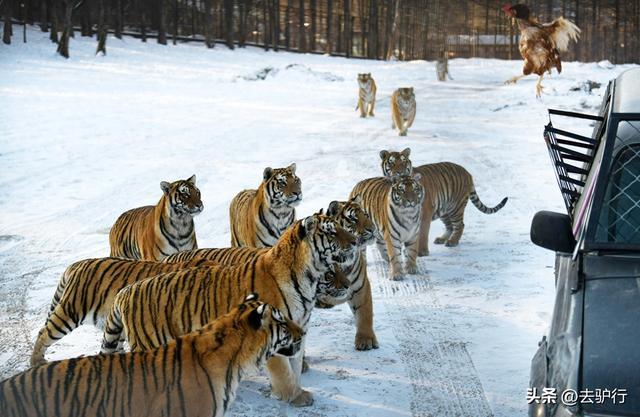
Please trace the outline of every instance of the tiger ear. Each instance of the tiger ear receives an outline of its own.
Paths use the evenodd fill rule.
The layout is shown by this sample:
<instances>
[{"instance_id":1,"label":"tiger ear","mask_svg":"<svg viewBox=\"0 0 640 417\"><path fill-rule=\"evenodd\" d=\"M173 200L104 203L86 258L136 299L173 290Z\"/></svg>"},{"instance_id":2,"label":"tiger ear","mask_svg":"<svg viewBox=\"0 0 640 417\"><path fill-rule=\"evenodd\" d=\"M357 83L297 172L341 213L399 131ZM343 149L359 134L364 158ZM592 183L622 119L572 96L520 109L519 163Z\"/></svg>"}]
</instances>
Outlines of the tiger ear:
<instances>
[{"instance_id":1,"label":"tiger ear","mask_svg":"<svg viewBox=\"0 0 640 417\"><path fill-rule=\"evenodd\" d=\"M305 236L313 232L317 226L318 222L316 215L313 215L308 217L303 220L302 229L304 232Z\"/></svg>"},{"instance_id":2,"label":"tiger ear","mask_svg":"<svg viewBox=\"0 0 640 417\"><path fill-rule=\"evenodd\" d=\"M258 294L254 292L255 293L251 293L245 297L244 302L255 301L257 301L259 298Z\"/></svg>"},{"instance_id":3,"label":"tiger ear","mask_svg":"<svg viewBox=\"0 0 640 417\"><path fill-rule=\"evenodd\" d=\"M273 169L270 167L266 167L263 172L263 178L265 181L272 177L273 173Z\"/></svg>"},{"instance_id":4,"label":"tiger ear","mask_svg":"<svg viewBox=\"0 0 640 417\"><path fill-rule=\"evenodd\" d=\"M295 174L296 168L296 163L293 163L286 168L291 171L294 175Z\"/></svg>"},{"instance_id":5,"label":"tiger ear","mask_svg":"<svg viewBox=\"0 0 640 417\"><path fill-rule=\"evenodd\" d=\"M339 206L340 206L338 201L335 200L330 203L328 208L327 211L327 215L332 217L336 215L339 211Z\"/></svg>"},{"instance_id":6,"label":"tiger ear","mask_svg":"<svg viewBox=\"0 0 640 417\"><path fill-rule=\"evenodd\" d=\"M160 187L164 194L167 195L169 194L171 188L171 184L169 182L163 181L160 183Z\"/></svg>"},{"instance_id":7,"label":"tiger ear","mask_svg":"<svg viewBox=\"0 0 640 417\"><path fill-rule=\"evenodd\" d=\"M419 181L422 179L422 175L418 172L414 172L413 176L414 180Z\"/></svg>"},{"instance_id":8,"label":"tiger ear","mask_svg":"<svg viewBox=\"0 0 640 417\"><path fill-rule=\"evenodd\" d=\"M379 154L381 159L384 160L386 159L389 154L390 153L386 150L381 150Z\"/></svg>"},{"instance_id":9,"label":"tiger ear","mask_svg":"<svg viewBox=\"0 0 640 417\"><path fill-rule=\"evenodd\" d=\"M196 184L196 176L194 173L191 177L186 180L187 181L193 185L195 186Z\"/></svg>"},{"instance_id":10,"label":"tiger ear","mask_svg":"<svg viewBox=\"0 0 640 417\"><path fill-rule=\"evenodd\" d=\"M265 304L261 304L258 308L254 309L249 315L248 320L250 326L255 330L259 330L262 326L262 321L265 310L266 305Z\"/></svg>"},{"instance_id":11,"label":"tiger ear","mask_svg":"<svg viewBox=\"0 0 640 417\"><path fill-rule=\"evenodd\" d=\"M405 148L401 153L403 156L408 157L410 156L410 152L411 152L410 148Z\"/></svg>"},{"instance_id":12,"label":"tiger ear","mask_svg":"<svg viewBox=\"0 0 640 417\"><path fill-rule=\"evenodd\" d=\"M351 201L361 206L362 206L363 202L362 197L360 194L358 194L352 198Z\"/></svg>"}]
</instances>

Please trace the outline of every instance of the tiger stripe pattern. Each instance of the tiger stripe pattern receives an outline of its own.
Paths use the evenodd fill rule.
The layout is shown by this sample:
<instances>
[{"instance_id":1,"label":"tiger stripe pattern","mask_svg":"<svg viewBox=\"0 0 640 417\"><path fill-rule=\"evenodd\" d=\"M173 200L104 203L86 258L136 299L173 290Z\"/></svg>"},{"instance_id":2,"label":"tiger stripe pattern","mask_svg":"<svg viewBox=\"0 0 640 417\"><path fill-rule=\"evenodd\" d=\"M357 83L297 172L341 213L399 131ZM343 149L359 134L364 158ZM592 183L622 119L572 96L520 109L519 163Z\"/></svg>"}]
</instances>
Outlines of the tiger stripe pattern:
<instances>
[{"instance_id":1,"label":"tiger stripe pattern","mask_svg":"<svg viewBox=\"0 0 640 417\"><path fill-rule=\"evenodd\" d=\"M197 243L193 218L203 210L203 206L200 195L200 190L195 186L196 178L195 175L186 180L181 180L170 183L162 181L160 185L163 194L156 206L146 206L133 209L126 212L119 216L109 233L110 256L138 260L160 261L169 255L185 250L197 249Z\"/></svg>"},{"instance_id":2,"label":"tiger stripe pattern","mask_svg":"<svg viewBox=\"0 0 640 417\"><path fill-rule=\"evenodd\" d=\"M379 346L373 327L373 306L370 282L367 275L365 251L367 245L373 243L377 231L375 225L368 214L363 210L361 200L357 197L346 202L332 201L326 213L335 219L341 227L356 237L360 250L340 264L329 265L330 270L323 277L319 277L316 306L323 308L329 308L347 301L356 319L356 327L355 346L357 350L368 350ZM196 250L177 253L165 259L164 262L182 262L192 260L207 260L226 265L235 265L245 263L252 260L269 249L241 248L202 248ZM326 289L334 287L332 283L336 275L343 276L350 281L347 298L330 294Z\"/></svg>"},{"instance_id":3,"label":"tiger stripe pattern","mask_svg":"<svg viewBox=\"0 0 640 417\"><path fill-rule=\"evenodd\" d=\"M357 108L360 112L360 117L364 118L368 116L370 117L374 117L374 112L377 88L376 84L370 73L360 73L357 77L358 87L359 85L359 91Z\"/></svg>"},{"instance_id":4,"label":"tiger stripe pattern","mask_svg":"<svg viewBox=\"0 0 640 417\"><path fill-rule=\"evenodd\" d=\"M402 249L405 248L406 268L406 273L413 274L417 272L416 260L418 249L418 234L421 217L421 208L424 196L424 189L420 182L420 174L416 173L411 176L399 176L391 178L381 177L367 179L356 184L351 193L350 198L357 196L361 197L365 211L370 214L379 232L376 242L381 257L390 264L390 275L393 280L401 279L403 275L403 268L401 263Z\"/></svg>"},{"instance_id":5,"label":"tiger stripe pattern","mask_svg":"<svg viewBox=\"0 0 640 417\"><path fill-rule=\"evenodd\" d=\"M214 263L204 260L195 260L172 264L143 261L128 260L119 258L99 258L79 261L69 266L63 274L55 291L46 322L38 334L31 357L31 367L43 363L47 348L83 324L91 324L103 330L115 296L123 288L135 282L164 273L171 272L190 267L214 265Z\"/></svg>"},{"instance_id":6,"label":"tiger stripe pattern","mask_svg":"<svg viewBox=\"0 0 640 417\"><path fill-rule=\"evenodd\" d=\"M251 294L242 304L201 329L170 341L165 345L148 351L83 357L53 362L33 368L0 382L0 414L4 417L48 416L52 417L79 416L117 417L121 416L152 417L162 416L223 417L233 403L239 383L247 372L255 372L267 359L275 355L294 356L301 347L303 332L300 327L284 318L281 312L271 306L257 301L257 295Z\"/></svg>"},{"instance_id":7,"label":"tiger stripe pattern","mask_svg":"<svg viewBox=\"0 0 640 417\"><path fill-rule=\"evenodd\" d=\"M392 128L395 129L397 128L399 132L399 136L407 136L407 131L412 125L414 121L416 113L416 103L413 86L409 88L400 88L393 92L391 99L392 121Z\"/></svg>"},{"instance_id":8,"label":"tiger stripe pattern","mask_svg":"<svg viewBox=\"0 0 640 417\"><path fill-rule=\"evenodd\" d=\"M284 231L296 221L295 208L302 200L301 179L295 174L296 168L295 163L285 168L265 168L263 175L263 180L258 189L244 190L237 194L231 201L229 210L230 216L231 247L270 247L276 243Z\"/></svg>"},{"instance_id":9,"label":"tiger stripe pattern","mask_svg":"<svg viewBox=\"0 0 640 417\"><path fill-rule=\"evenodd\" d=\"M174 338L199 328L211 320L225 313L247 294L257 292L265 302L282 311L286 318L306 329L316 298L317 277L327 271L327 265L350 256L356 249L356 239L342 228L330 217L320 214L316 214L294 224L284 233L275 246L244 265L192 268L157 276L153 279L138 282L120 291L115 299L105 327L102 351L108 354L118 348L123 335L132 351L150 349L166 343ZM312 394L300 387L301 359L297 357L289 361L272 358L267 364L271 376L272 392L275 396L299 406L312 404Z\"/></svg>"},{"instance_id":10,"label":"tiger stripe pattern","mask_svg":"<svg viewBox=\"0 0 640 417\"><path fill-rule=\"evenodd\" d=\"M380 152L382 170L384 175L388 177L399 175L406 175L411 172L420 173L422 177L421 182L425 190L425 195L422 212L422 222L420 226L419 256L427 256L429 252L429 231L432 220L441 219L445 226L445 233L434 240L434 244L444 244L449 247L457 246L464 231L464 211L469 200L478 210L486 214L492 214L503 208L509 199L505 197L496 207L488 207L481 201L476 192L472 175L463 167L451 162L444 162L428 164L413 168L409 157L411 149L407 148L401 152L388 151L384 150Z\"/></svg>"}]
</instances>

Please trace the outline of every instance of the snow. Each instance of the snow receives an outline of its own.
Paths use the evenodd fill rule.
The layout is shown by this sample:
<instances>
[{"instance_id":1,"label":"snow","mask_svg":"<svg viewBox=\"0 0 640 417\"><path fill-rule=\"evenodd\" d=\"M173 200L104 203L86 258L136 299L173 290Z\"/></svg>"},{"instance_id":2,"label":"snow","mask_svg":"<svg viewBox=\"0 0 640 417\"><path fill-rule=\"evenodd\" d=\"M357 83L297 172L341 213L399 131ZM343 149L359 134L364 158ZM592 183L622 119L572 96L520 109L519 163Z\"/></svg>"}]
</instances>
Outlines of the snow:
<instances>
[{"instance_id":1,"label":"snow","mask_svg":"<svg viewBox=\"0 0 640 417\"><path fill-rule=\"evenodd\" d=\"M222 46L207 51L201 44L161 45L130 39L108 38L108 56L94 56L96 41L78 36L71 40L69 61L57 56L46 34L30 28L27 44L0 45L0 348L0 379L24 369L61 272L74 260L109 255L108 230L119 214L130 208L155 203L160 197L159 182L197 175L205 208L195 221L200 247L221 247L229 244L228 203L239 190L258 187L265 166L281 167L296 161L305 197L298 211L300 217L313 213L335 199L345 199L358 180L380 174L378 151L411 147L414 165L446 160L462 164L473 174L479 197L491 207L508 195L506 208L488 217L469 205L466 212L466 228L459 248L430 245L431 256L419 259L420 273L392 283L378 254L369 248L369 274L373 289L378 350L359 352L353 349L354 325L348 306L314 312L306 348L311 370L303 376L303 385L316 395L313 407L299 410L268 397L268 378L254 375L243 382L231 416L512 416L525 414L530 360L549 323L554 294L553 254L530 244L528 233L532 214L541 209L564 211L541 135L549 107L596 113L607 82L628 67L605 63L564 63L564 73L544 78L545 92L541 100L534 99L534 76L507 87L502 82L519 73L522 62L484 59L455 59L449 63L454 82L437 83L433 61L385 62L272 52L249 48L231 51ZM416 122L404 139L391 129L389 98L394 88L413 85L417 100ZM48 350L49 360L98 352L101 333L84 326ZM358 72L371 72L379 87L375 119L360 119L355 111ZM569 90L590 79L603 85L590 93ZM590 135L589 127L560 119L561 127ZM431 229L431 241L443 230L438 220Z\"/></svg>"}]
</instances>

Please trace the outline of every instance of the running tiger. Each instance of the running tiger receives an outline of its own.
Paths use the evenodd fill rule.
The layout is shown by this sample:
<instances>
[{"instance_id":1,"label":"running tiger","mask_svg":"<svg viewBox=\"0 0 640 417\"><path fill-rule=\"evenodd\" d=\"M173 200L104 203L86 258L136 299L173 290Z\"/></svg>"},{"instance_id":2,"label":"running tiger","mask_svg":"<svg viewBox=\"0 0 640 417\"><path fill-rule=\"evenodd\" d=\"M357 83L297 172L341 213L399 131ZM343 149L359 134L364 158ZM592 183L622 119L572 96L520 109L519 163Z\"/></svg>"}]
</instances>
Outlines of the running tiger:
<instances>
[{"instance_id":1,"label":"running tiger","mask_svg":"<svg viewBox=\"0 0 640 417\"><path fill-rule=\"evenodd\" d=\"M368 116L374 117L375 98L377 90L376 84L370 73L363 73L358 75L357 79L359 87L359 94L358 103L356 109L360 109L360 117L364 118Z\"/></svg>"},{"instance_id":2,"label":"running tiger","mask_svg":"<svg viewBox=\"0 0 640 417\"><path fill-rule=\"evenodd\" d=\"M397 128L399 131L399 136L406 136L408 128L410 128L414 122L416 111L416 103L413 86L410 88L399 88L391 95L392 124L392 128Z\"/></svg>"},{"instance_id":3,"label":"running tiger","mask_svg":"<svg viewBox=\"0 0 640 417\"><path fill-rule=\"evenodd\" d=\"M124 335L132 351L151 349L177 337L201 327L209 321L225 313L248 293L258 292L264 301L281 310L287 318L306 328L315 302L318 281L316 277L326 272L328 263L341 262L348 256L352 256L356 246L355 238L339 226L336 221L324 215L316 214L294 224L285 232L274 246L249 263L233 266L206 267L192 268L157 276L153 279L141 281L127 287L118 293L106 323L103 341L103 352L109 353L120 347ZM277 397L298 406L310 405L313 401L312 394L302 389L300 383L302 361L300 356L289 361L273 357L267 364L271 377L272 393Z\"/></svg>"},{"instance_id":4,"label":"running tiger","mask_svg":"<svg viewBox=\"0 0 640 417\"><path fill-rule=\"evenodd\" d=\"M114 417L119 416L154 417L160 416L223 417L233 402L240 381L247 372L256 372L265 361L274 355L294 356L300 349L304 333L296 324L285 319L280 311L257 300L257 295L251 294L238 306L200 330L187 334L151 351L83 357L53 362L30 369L0 383L0 415L6 417L49 416L53 417L74 416L91 416Z\"/></svg>"},{"instance_id":5,"label":"running tiger","mask_svg":"<svg viewBox=\"0 0 640 417\"><path fill-rule=\"evenodd\" d=\"M109 240L111 251L110 256L129 259L159 261L172 254L185 250L197 249L197 244L193 218L203 210L199 189L195 186L196 178L195 174L186 180L180 180L170 183L163 181L159 184L164 194L155 206L145 206L130 210L120 215L110 231Z\"/></svg>"},{"instance_id":6,"label":"running tiger","mask_svg":"<svg viewBox=\"0 0 640 417\"><path fill-rule=\"evenodd\" d=\"M276 243L284 231L296 221L295 208L300 202L302 197L301 184L299 177L295 175L296 164L294 163L287 167L274 169L267 166L263 173L263 181L257 190L243 190L232 199L229 210L230 214L231 246L236 247L248 246L253 247L270 247Z\"/></svg>"},{"instance_id":7,"label":"running tiger","mask_svg":"<svg viewBox=\"0 0 640 417\"><path fill-rule=\"evenodd\" d=\"M216 264L205 260L196 260L172 264L143 261L129 260L118 258L99 258L83 260L74 263L67 268L61 278L51 303L49 315L36 340L31 358L31 367L43 363L45 353L48 347L83 324L92 324L103 330L115 296L123 288L135 282L161 274L195 266L211 266Z\"/></svg>"},{"instance_id":8,"label":"running tiger","mask_svg":"<svg viewBox=\"0 0 640 417\"><path fill-rule=\"evenodd\" d=\"M350 197L361 196L364 208L371 216L380 234L377 238L377 246L382 258L390 263L390 275L393 280L400 279L404 273L400 259L403 247L405 248L406 272L412 274L417 272L416 260L418 249L418 234L422 207L425 191L420 182L422 176L418 173L407 175L390 178L382 177L367 179L360 182L353 188Z\"/></svg>"},{"instance_id":9,"label":"running tiger","mask_svg":"<svg viewBox=\"0 0 640 417\"><path fill-rule=\"evenodd\" d=\"M335 218L339 225L357 238L360 249L354 256L337 265L331 265L332 271L328 272L323 279L330 284L332 274L345 277L350 283L347 296L333 296L323 289L322 281L318 286L316 307L329 308L347 301L355 317L356 324L355 349L360 350L367 350L378 347L378 342L373 329L373 312L371 287L367 276L365 250L367 245L371 244L375 238L376 228L369 216L362 208L360 199L357 197L346 202L331 201L326 215ZM233 265L242 264L253 260L269 249L241 248L226 248L204 249L181 252L166 258L163 262L182 262L192 260L207 260L226 265Z\"/></svg>"},{"instance_id":10,"label":"running tiger","mask_svg":"<svg viewBox=\"0 0 640 417\"><path fill-rule=\"evenodd\" d=\"M422 174L421 182L425 190L425 196L422 211L422 221L420 227L420 235L418 256L425 256L429 255L428 239L431 222L439 218L443 221L446 229L443 235L435 239L434 244L444 244L450 247L458 245L464 229L464 211L469 199L477 209L486 214L492 214L504 207L509 198L505 197L499 204L492 208L485 206L479 198L476 192L471 174L462 166L449 162L426 164L412 169L412 164L409 158L411 149L407 148L400 152L388 151L384 150L380 152L382 170L384 175L388 177L399 175L406 175L412 172Z\"/></svg>"}]
</instances>

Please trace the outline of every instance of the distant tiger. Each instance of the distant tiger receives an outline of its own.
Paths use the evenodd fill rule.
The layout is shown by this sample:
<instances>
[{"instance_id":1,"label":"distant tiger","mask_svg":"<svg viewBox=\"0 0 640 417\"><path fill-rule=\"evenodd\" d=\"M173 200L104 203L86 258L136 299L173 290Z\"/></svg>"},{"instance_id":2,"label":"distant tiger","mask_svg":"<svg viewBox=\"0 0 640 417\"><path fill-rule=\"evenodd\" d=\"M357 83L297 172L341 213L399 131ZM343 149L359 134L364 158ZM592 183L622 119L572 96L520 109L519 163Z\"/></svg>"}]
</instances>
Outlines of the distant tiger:
<instances>
[{"instance_id":1,"label":"distant tiger","mask_svg":"<svg viewBox=\"0 0 640 417\"><path fill-rule=\"evenodd\" d=\"M110 256L130 259L159 261L174 253L197 248L197 244L193 218L203 210L199 189L195 185L196 177L194 175L186 180L180 180L170 183L163 181L159 184L164 194L155 206L145 206L130 210L124 213L117 219L110 232L109 239L111 250Z\"/></svg>"},{"instance_id":2,"label":"distant tiger","mask_svg":"<svg viewBox=\"0 0 640 417\"><path fill-rule=\"evenodd\" d=\"M37 365L44 361L44 356L48 347L83 324L92 324L99 328L104 330L104 324L111 309L113 301L116 295L122 288L135 282L161 274L195 266L211 266L215 263L204 260L194 260L171 264L146 261L129 260L118 258L97 258L75 262L66 269L61 278L51 303L49 314L45 324L40 331L36 340L31 358L31 366Z\"/></svg>"},{"instance_id":3,"label":"distant tiger","mask_svg":"<svg viewBox=\"0 0 640 417\"><path fill-rule=\"evenodd\" d=\"M403 274L401 260L402 248L405 248L406 268L407 273L412 274L417 272L416 260L418 249L418 234L421 217L421 208L425 192L423 187L420 183L421 175L417 173L412 176L406 175L392 178L380 177L363 180L354 187L349 198L352 198L359 195L362 199L364 209L371 215L380 235L377 239L377 246L383 259L390 263L390 275L392 279L400 279Z\"/></svg>"},{"instance_id":4,"label":"distant tiger","mask_svg":"<svg viewBox=\"0 0 640 417\"><path fill-rule=\"evenodd\" d=\"M412 169L412 164L409 158L411 149L407 148L401 152L388 151L384 150L380 152L382 170L384 175L388 177L399 175L405 175L412 172L421 174L421 182L425 190L425 196L422 211L422 222L420 226L419 256L427 256L429 252L428 244L430 224L434 220L440 218L445 225L446 230L442 236L435 239L434 244L444 244L449 247L458 245L464 229L464 211L469 200L482 212L486 214L492 214L504 207L508 199L505 197L499 204L492 208L485 206L477 195L471 174L462 166L449 162L443 162L423 165Z\"/></svg>"},{"instance_id":5,"label":"distant tiger","mask_svg":"<svg viewBox=\"0 0 640 417\"><path fill-rule=\"evenodd\" d=\"M268 247L274 245L285 230L296 221L295 208L300 202L302 197L301 184L299 177L295 175L296 167L295 163L285 168L265 168L262 182L257 190L245 190L239 193L232 199L229 210L230 214L231 246L236 247L246 246L253 247Z\"/></svg>"},{"instance_id":6,"label":"distant tiger","mask_svg":"<svg viewBox=\"0 0 640 417\"><path fill-rule=\"evenodd\" d=\"M291 357L301 350L303 331L294 323L285 319L281 312L269 305L257 301L257 295L251 294L237 307L199 330L185 335L149 351L75 358L50 363L33 368L0 382L0 416L7 417L49 416L54 417L77 416L115 417L124 416L149 417L166 416L223 417L233 403L239 383L247 372L256 372L266 360L277 355Z\"/></svg>"},{"instance_id":7,"label":"distant tiger","mask_svg":"<svg viewBox=\"0 0 640 417\"><path fill-rule=\"evenodd\" d=\"M392 128L397 128L399 132L399 136L406 136L408 128L411 127L414 121L416 113L416 103L413 86L410 88L399 88L392 94L391 99L392 123Z\"/></svg>"},{"instance_id":8,"label":"distant tiger","mask_svg":"<svg viewBox=\"0 0 640 417\"><path fill-rule=\"evenodd\" d=\"M281 310L285 316L305 329L315 302L319 275L327 273L327 265L353 255L357 243L354 237L339 226L335 220L324 215L316 214L297 222L285 232L274 246L248 263L234 266L202 267L187 269L162 275L130 285L118 293L115 299L105 327L102 351L108 353L118 348L123 335L133 351L153 348L184 334L199 328L216 317L229 311L230 307L241 301L246 294L256 292L260 294L262 300ZM272 392L275 396L299 406L310 405L313 400L310 392L302 390L300 380L302 363L301 358L295 358L290 362L273 358L267 363L271 378Z\"/></svg>"},{"instance_id":9,"label":"distant tiger","mask_svg":"<svg viewBox=\"0 0 640 417\"><path fill-rule=\"evenodd\" d=\"M339 277L345 277L350 283L347 297L332 295L322 289L321 281L318 289L316 306L327 308L343 303L348 302L355 317L357 330L355 338L355 347L359 350L366 350L379 347L373 328L373 310L371 288L367 275L366 260L364 253L366 246L373 242L376 234L376 228L369 215L363 210L360 199L356 197L346 202L332 201L326 214L336 219L337 223L357 238L360 251L354 256L336 266L332 266L333 270L327 273L328 278L332 273ZM243 248L224 248L208 249L202 248L196 250L177 253L166 258L163 262L181 262L193 260L207 260L226 265L236 265L245 263L253 260L269 249Z\"/></svg>"},{"instance_id":10,"label":"distant tiger","mask_svg":"<svg viewBox=\"0 0 640 417\"><path fill-rule=\"evenodd\" d=\"M358 75L357 79L359 87L359 95L357 107L360 111L360 117L364 118L368 116L373 117L377 90L376 84L370 73L363 73Z\"/></svg>"}]
</instances>

